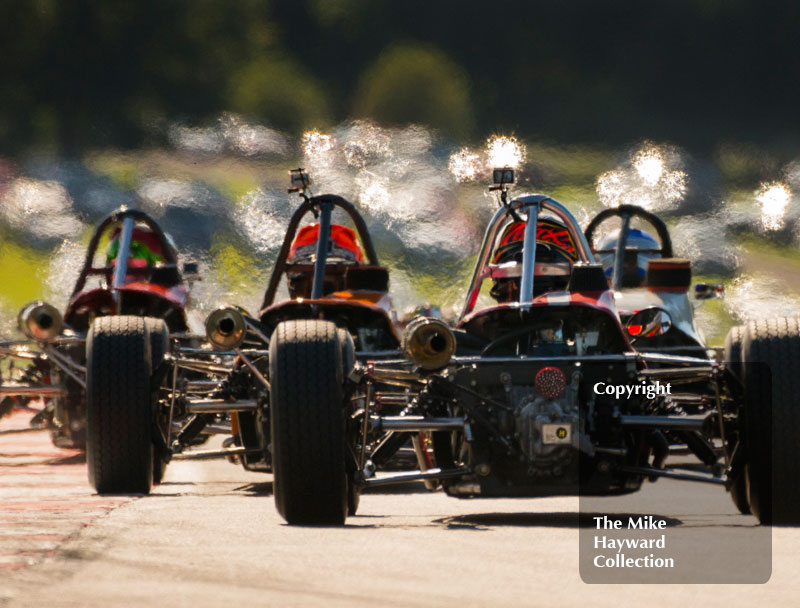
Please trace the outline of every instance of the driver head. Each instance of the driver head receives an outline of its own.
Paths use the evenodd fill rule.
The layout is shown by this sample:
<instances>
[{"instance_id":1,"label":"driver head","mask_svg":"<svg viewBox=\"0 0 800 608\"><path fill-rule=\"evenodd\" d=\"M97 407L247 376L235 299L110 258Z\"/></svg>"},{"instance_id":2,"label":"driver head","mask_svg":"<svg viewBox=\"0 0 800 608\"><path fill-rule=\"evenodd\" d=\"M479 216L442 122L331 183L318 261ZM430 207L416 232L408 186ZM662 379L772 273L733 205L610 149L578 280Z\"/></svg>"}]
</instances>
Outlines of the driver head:
<instances>
[{"instance_id":1,"label":"driver head","mask_svg":"<svg viewBox=\"0 0 800 608\"><path fill-rule=\"evenodd\" d=\"M319 224L311 224L303 227L298 231L291 245L287 260L287 264L302 264L311 266L310 270L292 271L287 272L287 278L289 294L292 299L310 297L313 284L313 266L316 256L317 243L319 236ZM327 257L327 264L358 264L364 261L363 253L357 241L355 233L352 229L334 223L331 227L330 247ZM324 280L323 295L327 295L341 289L341 276L326 273Z\"/></svg>"},{"instance_id":2,"label":"driver head","mask_svg":"<svg viewBox=\"0 0 800 608\"><path fill-rule=\"evenodd\" d=\"M660 246L657 240L650 234L643 230L632 228L628 231L628 236L625 246L625 265L623 273L623 287L637 287L643 285L647 270L648 260L660 257ZM615 252L617 245L620 231L617 230L601 238L595 250L607 252L596 254L597 259L603 266L606 277L610 282L614 273Z\"/></svg>"},{"instance_id":3,"label":"driver head","mask_svg":"<svg viewBox=\"0 0 800 608\"><path fill-rule=\"evenodd\" d=\"M128 266L132 268L144 268L164 261L164 252L159 238L148 227L138 226L132 230L130 249L128 255ZM120 236L121 228L116 228L111 234L108 246L106 250L106 266L114 266L119 255Z\"/></svg>"},{"instance_id":4,"label":"driver head","mask_svg":"<svg viewBox=\"0 0 800 608\"><path fill-rule=\"evenodd\" d=\"M578 258L574 242L566 226L560 221L549 218L539 219L537 226L536 249L536 264L563 263L573 264ZM521 266L524 241L525 222L513 222L504 229L492 259L493 265L514 262ZM500 303L515 301L519 300L520 278L515 278L494 279L490 295ZM568 276L537 276L534 282L534 297L550 291L565 289L568 281Z\"/></svg>"}]
</instances>

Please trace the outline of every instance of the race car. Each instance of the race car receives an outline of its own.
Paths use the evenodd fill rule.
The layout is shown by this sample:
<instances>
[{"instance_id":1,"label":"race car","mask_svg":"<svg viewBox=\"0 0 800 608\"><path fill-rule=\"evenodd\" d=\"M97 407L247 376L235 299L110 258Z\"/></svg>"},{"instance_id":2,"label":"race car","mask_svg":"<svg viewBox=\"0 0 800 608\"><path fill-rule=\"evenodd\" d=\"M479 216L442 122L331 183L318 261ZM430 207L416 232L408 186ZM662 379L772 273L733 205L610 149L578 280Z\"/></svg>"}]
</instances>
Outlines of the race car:
<instances>
[{"instance_id":1,"label":"race car","mask_svg":"<svg viewBox=\"0 0 800 608\"><path fill-rule=\"evenodd\" d=\"M90 240L84 263L63 315L54 306L42 301L33 302L20 309L17 324L26 339L0 343L0 358L8 360L0 390L2 410L9 411L16 407L28 407L40 399L44 405L33 418L32 425L49 428L54 445L63 448L85 449L87 430L87 388L86 339L91 327L102 318L129 314L146 319L152 334L152 362L156 364L165 351L167 334L180 335L188 331L186 309L189 302L187 285L179 269L175 248L153 218L141 211L122 207L112 213L99 224ZM192 275L197 271L190 263L185 269Z\"/></svg>"},{"instance_id":2,"label":"race car","mask_svg":"<svg viewBox=\"0 0 800 608\"><path fill-rule=\"evenodd\" d=\"M101 458L97 471L111 471L91 479L98 492L149 492L148 470L171 459L224 457L240 462L246 470L267 472L294 467L285 457L285 446L308 427L296 419L295 394L275 396L274 376L306 373L293 363L283 361L286 345L306 339L306 327L327 318L338 342L337 359L352 368L356 361L399 355L400 337L388 289L389 271L380 264L365 222L352 203L334 194L308 196L310 181L305 171L291 172L295 191L303 198L289 224L257 317L238 307L226 306L211 313L206 320L207 344L199 347L172 343L158 370L157 377L149 381L146 351L153 332L143 323L126 335L106 330L89 335L88 366L100 370L111 386L152 386L153 394L144 391L130 396L103 392L106 406L129 418L123 428L109 428L95 438ZM198 435L210 427L227 427L232 434L219 450L186 451ZM334 209L350 217L355 229L331 222ZM383 405L389 409L406 400L404 394L386 395ZM346 459L347 479L351 481L357 468L354 455ZM276 303L276 294L285 280L289 298ZM357 506L357 494L350 492L349 507L353 513ZM296 391L317 390L316 380ZM317 475L326 475L326 462L320 462ZM288 417L294 420L288 430L281 426ZM274 360L282 361L280 371L272 368ZM280 438L273 430L276 425L282 428ZM312 215L317 221L301 226ZM276 339L282 346L275 352ZM286 389L281 381L277 390Z\"/></svg>"},{"instance_id":3,"label":"race car","mask_svg":"<svg viewBox=\"0 0 800 608\"><path fill-rule=\"evenodd\" d=\"M594 217L585 230L585 236L595 256L603 266L605 274L614 293L617 310L623 322L639 311L649 308L661 310L660 322L670 327L650 335L640 325L628 326L629 338L636 343L638 350L689 355L714 357L714 353L695 321L693 304L690 296L692 275L690 259L674 258L671 238L666 224L655 214L635 205L622 205L618 207L603 210ZM722 297L725 293L722 285L696 284L693 291L694 299L699 300ZM597 238L605 224L616 219L620 219L620 228ZM637 229L631 226L632 220L639 220L645 226ZM652 229L655 236L646 229Z\"/></svg>"},{"instance_id":4,"label":"race car","mask_svg":"<svg viewBox=\"0 0 800 608\"><path fill-rule=\"evenodd\" d=\"M706 358L709 365L720 362L737 372L744 326L732 329L724 348L711 348L696 323L693 304L689 296L692 276L690 259L673 258L672 241L666 224L655 214L635 205L622 205L599 212L585 229L585 236L593 252L601 263L614 295L617 311L623 323L642 310L651 310L652 325L626 324L629 339L640 352L657 352ZM709 467L717 467L724 450L709 437L695 429L671 429L664 432L672 452L677 453L688 450ZM712 394L715 385L706 378L684 384L679 398L663 397L658 408L673 415L704 415L717 406L709 400L686 398L692 394ZM730 485L731 498L742 514L750 513L745 476L739 474ZM696 284L694 290L695 301L724 297L724 285ZM620 221L620 228L598 239L604 225L617 217ZM645 228L636 228L631 226L632 220L639 220ZM656 368L662 365L653 361L651 367ZM646 228L655 231L655 237Z\"/></svg>"},{"instance_id":5,"label":"race car","mask_svg":"<svg viewBox=\"0 0 800 608\"><path fill-rule=\"evenodd\" d=\"M530 497L560 495L617 495L639 491L644 480L666 477L731 487L744 477L747 503L761 523L799 523L800 492L796 483L800 465L793 455L799 436L793 400L800 383L794 368L800 355L800 322L792 318L749 323L744 333L738 374L728 364L701 357L638 351L628 328L641 325L651 337L667 330L660 308L644 308L622 324L602 265L596 263L589 244L567 207L541 193L507 200L508 170L499 171L501 205L487 228L461 316L453 329L437 319L421 318L407 325L402 342L403 357L357 361L341 356L348 348L334 320L317 318L278 324L271 338L269 376L275 498L279 513L291 524L343 525L347 516L351 481L358 489L417 480L438 480L448 495L462 497ZM373 434L431 432L436 468L378 476L369 460ZM722 456L703 472L664 467L669 445L663 433L676 429L696 431L721 446ZM703 386L710 390L671 395L674 402L701 402L707 405L699 415L675 415L665 408L661 388L668 383L673 386ZM405 392L411 403L402 416L385 415L379 407L387 386ZM483 285L491 279L494 304L478 307ZM354 475L350 472L353 456L358 464Z\"/></svg>"}]
</instances>

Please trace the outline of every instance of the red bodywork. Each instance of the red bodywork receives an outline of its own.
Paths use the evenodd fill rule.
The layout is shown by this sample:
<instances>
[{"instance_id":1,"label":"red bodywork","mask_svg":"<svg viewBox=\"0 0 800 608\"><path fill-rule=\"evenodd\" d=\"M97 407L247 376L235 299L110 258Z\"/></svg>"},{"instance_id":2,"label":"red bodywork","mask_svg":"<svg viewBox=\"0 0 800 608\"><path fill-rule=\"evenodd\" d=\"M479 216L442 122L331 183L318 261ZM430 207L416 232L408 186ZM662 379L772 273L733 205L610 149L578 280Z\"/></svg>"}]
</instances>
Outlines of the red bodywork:
<instances>
[{"instance_id":1,"label":"red bodywork","mask_svg":"<svg viewBox=\"0 0 800 608\"><path fill-rule=\"evenodd\" d=\"M486 335L485 326L499 315L507 315L525 309L529 309L531 317L538 310L544 312L550 309L570 308L575 309L590 309L598 312L607 323L619 334L620 352L633 351L627 334L622 326L616 311L613 294L611 290L597 292L580 292L574 293L563 291L557 291L545 293L537 297L527 307L514 302L498 304L475 311L469 314L458 323L457 327L478 335ZM520 324L524 323L520 315Z\"/></svg>"},{"instance_id":2,"label":"red bodywork","mask_svg":"<svg viewBox=\"0 0 800 608\"><path fill-rule=\"evenodd\" d=\"M139 210L121 208L110 215L98 226L89 244L85 261L64 315L65 323L75 331L88 331L94 317L119 314L163 318L171 332L182 332L188 329L185 309L188 304L188 293L177 267L176 253L161 229L151 217ZM100 267L92 266L95 258L101 255L99 249L104 236L111 242L123 240L121 235L126 222L133 239L140 242L156 255L158 262L153 264L128 256L129 250L116 252L118 257ZM127 261L124 276L115 277L117 259L124 255ZM92 276L99 278L89 287L89 280Z\"/></svg>"},{"instance_id":3,"label":"red bodywork","mask_svg":"<svg viewBox=\"0 0 800 608\"><path fill-rule=\"evenodd\" d=\"M185 286L179 285L170 287L139 282L135 282L116 289L102 287L86 290L73 297L68 304L64 317L66 323L75 330L88 329L91 318L113 314L136 314L125 304L133 299L140 306L146 301L145 307L154 312L166 312L174 317L174 322L179 329L174 331L185 331L186 327L185 307L188 303L188 292ZM116 290L121 295L122 309L118 310L113 294Z\"/></svg>"}]
</instances>

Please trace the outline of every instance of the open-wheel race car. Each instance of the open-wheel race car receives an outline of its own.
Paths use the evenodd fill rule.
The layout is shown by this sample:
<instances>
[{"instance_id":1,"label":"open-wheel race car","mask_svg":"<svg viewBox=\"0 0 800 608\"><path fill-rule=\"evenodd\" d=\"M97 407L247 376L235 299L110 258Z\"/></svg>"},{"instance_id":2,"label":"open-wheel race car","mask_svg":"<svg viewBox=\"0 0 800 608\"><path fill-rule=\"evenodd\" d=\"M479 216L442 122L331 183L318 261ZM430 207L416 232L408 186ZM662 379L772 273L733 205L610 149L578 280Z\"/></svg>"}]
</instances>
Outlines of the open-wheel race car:
<instances>
[{"instance_id":1,"label":"open-wheel race car","mask_svg":"<svg viewBox=\"0 0 800 608\"><path fill-rule=\"evenodd\" d=\"M713 357L713 352L695 321L693 301L690 297L692 275L690 259L673 257L672 240L665 222L654 213L635 205L620 205L619 207L604 209L593 218L585 230L585 236L597 260L602 264L611 288L614 292L616 308L623 323L639 311L649 308L661 311L661 322L670 326L663 331L645 333L643 326L633 324L627 327L630 339L636 343L636 350ZM695 284L693 291L694 299L698 301L721 297L725 291L723 285ZM617 219L620 225L619 229L610 232L602 230ZM640 227L632 227L632 220L639 220Z\"/></svg>"},{"instance_id":2,"label":"open-wheel race car","mask_svg":"<svg viewBox=\"0 0 800 608\"><path fill-rule=\"evenodd\" d=\"M507 200L508 169L495 172L503 203L487 228L460 319L453 329L435 319L420 318L407 326L400 358L353 361L335 320L324 318L278 325L269 344L272 419L274 484L277 508L288 523L338 525L346 521L350 479L358 489L414 480L438 480L448 495L463 497L530 497L560 495L616 495L639 491L644 480L663 477L745 488L745 502L762 523L800 523L799 462L793 455L798 438L798 411L794 403L800 381L794 369L800 356L800 324L795 318L752 322L743 331L738 360L730 363L707 358L636 350L627 327L642 325L637 333L653 337L669 329L658 309L646 308L621 323L603 267L595 262L589 243L567 207L545 195L533 195ZM369 460L376 436L387 432L430 433L436 468L376 476ZM665 467L669 445L665 432L694 430L719 449L719 461L705 464L708 472ZM384 394L406 393L409 404L400 416L385 415L379 408ZM674 414L670 403L702 404L695 414ZM495 304L479 308L483 284L490 281Z\"/></svg>"},{"instance_id":3,"label":"open-wheel race car","mask_svg":"<svg viewBox=\"0 0 800 608\"><path fill-rule=\"evenodd\" d=\"M53 305L40 301L33 302L20 309L17 323L26 339L0 343L0 357L8 360L0 392L0 404L7 410L41 401L43 405L33 418L32 424L50 429L53 444L59 447L85 449L87 436L87 397L93 377L86 363L87 337L120 326L120 317L134 316L141 319L135 323L149 326L152 337L152 360L157 362L165 351L168 332L177 335L187 333L186 307L188 303L187 285L179 269L175 249L155 220L142 211L123 207L110 214L99 224L90 240L84 263L63 315ZM194 273L195 269L188 265L184 270Z\"/></svg>"},{"instance_id":4,"label":"open-wheel race car","mask_svg":"<svg viewBox=\"0 0 800 608\"><path fill-rule=\"evenodd\" d=\"M118 402L116 406L137 417L135 438L110 428L100 440L105 447L102 465L106 470L123 472L96 486L100 492L148 492L147 468L163 466L172 458L200 458L223 457L239 462L246 470L276 473L282 484L290 483L312 473L303 468L310 458L313 462L313 474L349 488L349 510L355 511L358 497L354 481L357 470L355 456L342 452L333 457L309 455L299 464L292 461L291 445L312 429L301 408L306 395L327 390L332 399L345 379L343 369L352 369L354 362L399 356L400 339L388 290L389 271L379 263L366 223L353 204L336 195L307 196L308 174L293 171L293 181L303 200L291 218L257 317L238 307L224 306L211 313L206 320L207 344L201 347L173 342L153 374L152 394L130 397L141 405ZM129 341L138 345L135 355L143 384L148 333L143 329L134 337L110 334L111 345L103 347L103 357L121 358L120 353L130 348ZM304 360L309 353L289 354L296 345L316 338L336 342L338 369L327 369L325 358ZM231 433L220 450L188 450L197 436L210 429ZM129 365L109 363L105 374L111 386L137 384ZM334 209L350 218L356 230L332 222ZM383 403L389 410L406 401L405 395L393 395ZM289 299L275 300L284 279L288 287ZM337 465L344 457L346 477L339 479ZM276 501L286 494L281 485L275 485ZM330 385L330 373L337 373L336 385ZM315 378L299 382L313 369ZM135 459L127 444L137 445ZM300 466L298 475L284 473ZM302 225L311 215L318 221ZM320 328L332 334L316 335Z\"/></svg>"},{"instance_id":5,"label":"open-wheel race car","mask_svg":"<svg viewBox=\"0 0 800 608\"><path fill-rule=\"evenodd\" d=\"M601 263L614 295L617 311L637 351L677 354L709 359L708 365L725 362L733 374L740 375L739 361L744 326L737 327L730 332L724 348L715 348L708 344L695 319L695 304L690 297L692 290L692 268L690 259L673 257L672 241L667 226L659 216L641 207L628 204L602 210L588 224L584 234L594 254ZM695 429L671 429L663 431L673 451L680 452L682 447L690 451L709 467L719 467L719 457L725 453L722 447L714 444L713 438ZM672 415L690 414L699 415L714 409L716 405L710 400L665 397L657 408ZM732 499L742 513L750 513L745 477L739 474L730 488ZM696 284L693 291L695 302L722 297L724 293L723 285ZM710 379L704 377L693 384L687 383L681 388L684 394L713 394L715 389ZM653 320L649 325L627 322L632 316L648 314ZM610 231L606 227L619 219L619 229ZM672 364L651 362L651 368ZM632 227L632 221L638 221L639 227ZM599 237L605 227L605 235Z\"/></svg>"}]
</instances>

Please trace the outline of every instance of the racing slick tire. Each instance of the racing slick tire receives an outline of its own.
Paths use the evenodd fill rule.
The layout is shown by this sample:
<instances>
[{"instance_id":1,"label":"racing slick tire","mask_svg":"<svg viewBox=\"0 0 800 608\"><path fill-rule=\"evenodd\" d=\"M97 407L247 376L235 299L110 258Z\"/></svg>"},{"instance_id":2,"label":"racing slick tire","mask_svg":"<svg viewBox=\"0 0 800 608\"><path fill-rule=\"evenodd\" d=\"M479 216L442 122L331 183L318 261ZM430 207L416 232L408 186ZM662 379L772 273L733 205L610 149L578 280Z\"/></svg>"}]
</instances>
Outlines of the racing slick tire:
<instances>
[{"instance_id":1,"label":"racing slick tire","mask_svg":"<svg viewBox=\"0 0 800 608\"><path fill-rule=\"evenodd\" d=\"M724 345L724 360L733 374L741 380L742 366L742 343L746 327L742 325L731 328L726 337ZM746 476L743 470L730 489L730 495L734 504L741 513L746 515L751 513L750 507L747 496L747 491Z\"/></svg>"},{"instance_id":2,"label":"racing slick tire","mask_svg":"<svg viewBox=\"0 0 800 608\"><path fill-rule=\"evenodd\" d=\"M163 319L150 317L144 317L143 319L150 338L152 372L155 373L161 363L168 348L168 344L169 332L166 324Z\"/></svg>"},{"instance_id":3,"label":"racing slick tire","mask_svg":"<svg viewBox=\"0 0 800 608\"><path fill-rule=\"evenodd\" d=\"M724 360L734 374L741 379L742 375L742 344L746 327L745 325L739 325L730 329L726 337L724 345Z\"/></svg>"},{"instance_id":4,"label":"racing slick tire","mask_svg":"<svg viewBox=\"0 0 800 608\"><path fill-rule=\"evenodd\" d=\"M360 487L356 484L352 474L348 473L347 482L347 515L352 516L356 515L360 502Z\"/></svg>"},{"instance_id":5,"label":"racing slick tire","mask_svg":"<svg viewBox=\"0 0 800 608\"><path fill-rule=\"evenodd\" d=\"M800 475L800 462L795 455L800 433L800 409L795 402L800 390L800 374L796 371L800 358L800 318L776 318L752 321L747 324L742 345L742 365L744 390L744 441L746 457L745 473L749 506L761 524L800 524L800 486L796 482Z\"/></svg>"},{"instance_id":6,"label":"racing slick tire","mask_svg":"<svg viewBox=\"0 0 800 608\"><path fill-rule=\"evenodd\" d=\"M347 460L347 511L348 516L352 516L356 514L360 501L360 488L356 482L357 464L354 457L350 456ZM350 373L356 363L354 342L350 333L340 327L337 331L339 342L342 348L343 376L345 379Z\"/></svg>"},{"instance_id":7,"label":"racing slick tire","mask_svg":"<svg viewBox=\"0 0 800 608\"><path fill-rule=\"evenodd\" d=\"M158 373L165 354L168 348L169 332L166 324L164 320L159 318L145 317L144 319L147 330L149 334L151 350L151 378L153 390L158 390L158 385L161 381L161 377ZM155 453L153 468L153 485L157 485L162 482L168 462L166 454L159 454L160 449Z\"/></svg>"},{"instance_id":8,"label":"racing slick tire","mask_svg":"<svg viewBox=\"0 0 800 608\"><path fill-rule=\"evenodd\" d=\"M270 393L273 486L276 509L289 524L322 525L344 525L348 510L348 487L346 453L346 411L343 392L344 376L343 356L345 347L335 325L331 322L315 320L284 321L277 326L271 338L269 359L271 388Z\"/></svg>"},{"instance_id":9,"label":"racing slick tire","mask_svg":"<svg viewBox=\"0 0 800 608\"><path fill-rule=\"evenodd\" d=\"M106 316L95 319L87 337L87 459L90 484L101 494L121 493L148 494L151 488L153 479L154 449L152 440L151 367L151 344L144 318L134 316Z\"/></svg>"}]
</instances>

